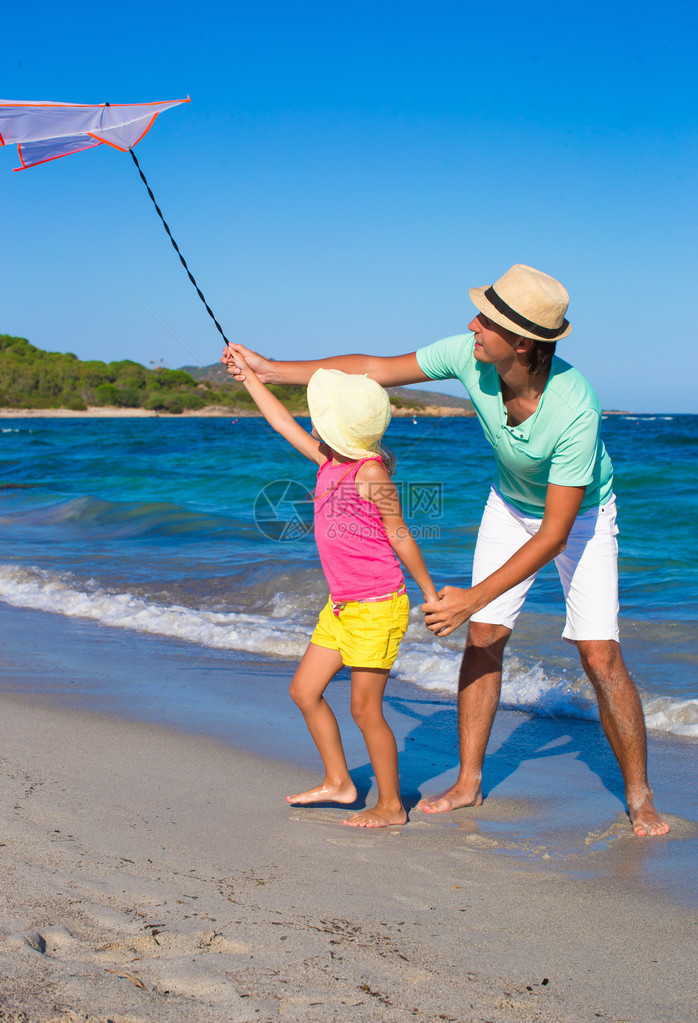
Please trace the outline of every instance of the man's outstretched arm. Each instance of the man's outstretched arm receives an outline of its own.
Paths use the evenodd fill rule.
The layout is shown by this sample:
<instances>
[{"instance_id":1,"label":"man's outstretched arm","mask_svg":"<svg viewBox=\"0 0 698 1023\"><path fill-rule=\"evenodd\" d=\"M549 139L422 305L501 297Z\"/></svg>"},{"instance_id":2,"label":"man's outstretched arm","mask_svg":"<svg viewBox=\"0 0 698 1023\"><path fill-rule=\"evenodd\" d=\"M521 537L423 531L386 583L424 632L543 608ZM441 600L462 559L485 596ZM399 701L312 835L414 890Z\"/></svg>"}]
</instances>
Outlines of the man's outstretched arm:
<instances>
[{"instance_id":1,"label":"man's outstretched arm","mask_svg":"<svg viewBox=\"0 0 698 1023\"><path fill-rule=\"evenodd\" d=\"M420 369L415 352L393 357L383 357L359 354L342 355L319 360L297 361L282 361L270 360L240 345L246 362L262 382L278 384L307 384L311 376L318 368L339 369L346 373L361 373L366 374L383 386L400 386L412 383L422 383L431 379ZM239 380L245 379L241 368L236 366L234 353L226 346L220 361L227 366L231 364L240 371L232 374Z\"/></svg>"}]
</instances>

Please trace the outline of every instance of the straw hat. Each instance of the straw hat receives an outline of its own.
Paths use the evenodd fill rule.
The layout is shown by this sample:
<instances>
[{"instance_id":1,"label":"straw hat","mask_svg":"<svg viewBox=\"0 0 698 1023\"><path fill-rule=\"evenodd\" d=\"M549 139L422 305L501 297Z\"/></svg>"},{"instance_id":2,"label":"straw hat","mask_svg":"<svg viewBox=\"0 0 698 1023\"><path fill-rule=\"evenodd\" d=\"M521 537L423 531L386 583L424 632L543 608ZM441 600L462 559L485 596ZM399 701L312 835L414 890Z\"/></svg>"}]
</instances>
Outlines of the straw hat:
<instances>
[{"instance_id":1,"label":"straw hat","mask_svg":"<svg viewBox=\"0 0 698 1023\"><path fill-rule=\"evenodd\" d=\"M569 301L568 293L561 283L554 278L527 265L517 264L512 267L490 287L471 288L469 292L471 299L477 308L495 323L525 337L543 341L556 341L567 336L572 329L565 317Z\"/></svg>"},{"instance_id":2,"label":"straw hat","mask_svg":"<svg viewBox=\"0 0 698 1023\"><path fill-rule=\"evenodd\" d=\"M318 369L310 378L307 389L308 406L315 429L324 442L335 451L347 458L356 460L378 454L380 449L380 441L390 422L391 412L388 394L378 383L364 375L350 374L334 369Z\"/></svg>"}]
</instances>

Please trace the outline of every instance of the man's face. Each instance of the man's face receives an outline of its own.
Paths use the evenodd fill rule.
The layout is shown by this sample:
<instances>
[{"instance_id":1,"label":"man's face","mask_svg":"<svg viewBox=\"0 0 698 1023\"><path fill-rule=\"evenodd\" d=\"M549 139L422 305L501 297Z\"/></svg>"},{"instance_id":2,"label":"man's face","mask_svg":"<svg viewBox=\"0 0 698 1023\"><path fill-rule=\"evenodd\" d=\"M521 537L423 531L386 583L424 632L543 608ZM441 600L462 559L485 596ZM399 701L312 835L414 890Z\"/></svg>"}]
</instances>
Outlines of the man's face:
<instances>
[{"instance_id":1,"label":"man's face","mask_svg":"<svg viewBox=\"0 0 698 1023\"><path fill-rule=\"evenodd\" d=\"M495 323L481 312L471 321L468 328L475 336L474 355L477 360L486 363L496 363L511 357L516 349L521 339L519 335Z\"/></svg>"}]
</instances>

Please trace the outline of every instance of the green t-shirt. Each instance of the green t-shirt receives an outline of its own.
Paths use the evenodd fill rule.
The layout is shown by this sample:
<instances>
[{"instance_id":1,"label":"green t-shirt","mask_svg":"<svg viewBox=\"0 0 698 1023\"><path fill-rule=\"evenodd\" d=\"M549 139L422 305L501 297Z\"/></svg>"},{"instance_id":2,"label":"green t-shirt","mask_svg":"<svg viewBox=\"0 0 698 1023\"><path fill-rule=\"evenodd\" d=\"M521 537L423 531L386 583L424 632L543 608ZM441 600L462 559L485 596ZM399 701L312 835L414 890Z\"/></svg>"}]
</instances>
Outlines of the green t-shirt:
<instances>
[{"instance_id":1,"label":"green t-shirt","mask_svg":"<svg viewBox=\"0 0 698 1023\"><path fill-rule=\"evenodd\" d=\"M586 487L581 511L602 505L612 492L613 474L612 464L600 437L601 409L597 396L583 376L565 361L554 355L549 377L536 411L526 421L514 426L507 425L507 411L502 398L500 379L494 365L479 362L474 358L474 334L461 334L445 338L416 352L419 367L432 379L458 378L466 389L488 440L493 449L497 465L496 486L504 498L526 515L542 518L548 484Z\"/></svg>"}]
</instances>

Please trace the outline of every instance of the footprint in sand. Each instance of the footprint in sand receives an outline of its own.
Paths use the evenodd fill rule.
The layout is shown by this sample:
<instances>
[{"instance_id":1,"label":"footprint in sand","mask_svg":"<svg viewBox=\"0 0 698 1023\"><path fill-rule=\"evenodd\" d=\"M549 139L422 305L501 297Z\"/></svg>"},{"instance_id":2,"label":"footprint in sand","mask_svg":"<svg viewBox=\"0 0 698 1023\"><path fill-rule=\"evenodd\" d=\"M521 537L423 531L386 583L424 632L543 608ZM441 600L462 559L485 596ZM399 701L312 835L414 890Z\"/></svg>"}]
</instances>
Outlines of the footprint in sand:
<instances>
[{"instance_id":1,"label":"footprint in sand","mask_svg":"<svg viewBox=\"0 0 698 1023\"><path fill-rule=\"evenodd\" d=\"M344 838L327 838L326 843L341 846L369 848L376 844L374 840L366 839L366 830L361 830L354 836L353 834Z\"/></svg>"},{"instance_id":2,"label":"footprint in sand","mask_svg":"<svg viewBox=\"0 0 698 1023\"><path fill-rule=\"evenodd\" d=\"M136 955L144 959L155 960L169 959L185 956L199 956L212 953L237 955L248 954L249 950L244 944L224 938L219 932L208 931L189 934L169 933L156 929L149 933L141 934L105 943L95 950L95 954L114 959L121 957L129 959Z\"/></svg>"}]
</instances>

